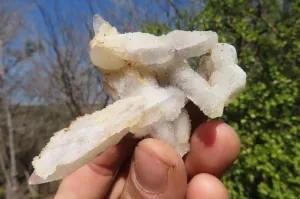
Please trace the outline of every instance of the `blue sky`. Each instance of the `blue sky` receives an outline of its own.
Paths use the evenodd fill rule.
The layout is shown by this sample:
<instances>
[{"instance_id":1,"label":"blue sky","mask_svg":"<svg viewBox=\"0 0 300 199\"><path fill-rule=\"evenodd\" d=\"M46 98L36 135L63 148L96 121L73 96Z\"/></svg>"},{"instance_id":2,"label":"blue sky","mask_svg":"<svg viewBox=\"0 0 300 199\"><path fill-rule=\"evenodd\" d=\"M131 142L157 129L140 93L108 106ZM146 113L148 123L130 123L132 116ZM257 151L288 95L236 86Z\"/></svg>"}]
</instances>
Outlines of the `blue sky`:
<instances>
[{"instance_id":1,"label":"blue sky","mask_svg":"<svg viewBox=\"0 0 300 199\"><path fill-rule=\"evenodd\" d=\"M62 1L56 0L41 0L43 1L39 1L55 19L56 12L62 12L58 14L60 14L63 12L68 13L72 16L76 16L76 14L80 15L84 13L85 14L89 16L89 17L88 21L92 22L92 18L93 14L99 14L105 18L107 20L114 25L117 25L115 21L109 18L107 13L109 9L110 10L114 12L119 12L116 14L120 16L124 15L124 21L126 20L126 16L125 15L127 14L125 10L117 10L116 6L108 0L104 0L92 1L97 3L96 4L98 5L93 7L95 13L91 14L88 6L85 0L60 0ZM40 14L37 9L33 9L29 14L35 19L34 23L39 23ZM139 6L144 7L148 6L143 2L145 1L136 1ZM155 4L153 4L150 9L155 12L159 9ZM23 5L27 3L24 2L28 2L27 5L32 3L34 1L24 1ZM59 23L59 21L56 22Z\"/></svg>"},{"instance_id":2,"label":"blue sky","mask_svg":"<svg viewBox=\"0 0 300 199\"><path fill-rule=\"evenodd\" d=\"M107 20L114 25L118 26L117 22L112 19L108 13L110 11L114 13L121 18L124 17L124 23L130 14L126 9L120 9L118 10L116 6L109 0L91 0L93 5L94 13L90 13L90 11L86 0L41 0L37 2L39 2L45 7L46 7L48 12L54 15L58 12L64 12L69 13L72 15L80 14L84 13L90 15L90 22L93 14L99 14ZM149 14L151 18L154 18L154 13L156 13L160 21L164 21L166 18L165 13L161 10L167 8L166 4L162 3L165 1L160 1L162 5L158 5L155 1L133 0L119 0L119 2L124 2L126 5L129 2L133 2L140 8L147 10L147 14ZM35 23L38 23L39 13L33 9L29 14L35 19ZM180 4L179 8L183 10L185 6L189 6L185 0L177 0ZM33 3L33 0L21 1L23 5L29 5ZM145 17L141 14L139 14L140 18ZM171 10L170 14L172 15L175 13Z\"/></svg>"},{"instance_id":3,"label":"blue sky","mask_svg":"<svg viewBox=\"0 0 300 199\"><path fill-rule=\"evenodd\" d=\"M86 0L39 0L39 2L51 19L51 21L55 27L61 27L64 23L71 24L73 30L82 35L82 38L86 37L87 33L87 28L84 26L86 22L91 29L92 25L92 19L94 14L99 14L106 20L118 28L126 26L130 22L131 18L130 17L132 13L122 7L117 7L109 0L99 0L95 1L91 0L93 3L93 12L91 12ZM38 9L35 4L36 0L0 0L9 6L6 8L8 13L12 9L22 10L22 17L26 28L22 28L18 38L9 44L9 48L14 49L24 48L24 42L30 40L33 41L38 41L38 37L41 36L45 38L50 38L46 30L46 26ZM118 2L122 1L126 4L131 1L134 1L138 8L145 9L147 13L153 20L154 16L157 12L158 20L163 22L166 18L166 13L161 9L167 9L166 5L162 4L151 3L155 1L131 0L119 0ZM22 77L32 66L31 62L27 61L18 68L17 75ZM17 102L26 100L22 98L23 93L19 91L12 96L13 101ZM8 82L14 79L14 73L10 74L7 74ZM143 13L136 11L139 18L143 19L144 17ZM185 0L178 0L183 2L179 9L184 9L184 5ZM88 40L82 44L88 48ZM47 53L51 53L52 49L47 47ZM134 30L138 31L139 27L137 24ZM174 11L170 11L170 15L174 15ZM138 20L133 23L139 24ZM59 28L55 31L59 33ZM113 13L114 18L110 13ZM65 17L63 19L59 16ZM36 58L39 59L38 54Z\"/></svg>"}]
</instances>

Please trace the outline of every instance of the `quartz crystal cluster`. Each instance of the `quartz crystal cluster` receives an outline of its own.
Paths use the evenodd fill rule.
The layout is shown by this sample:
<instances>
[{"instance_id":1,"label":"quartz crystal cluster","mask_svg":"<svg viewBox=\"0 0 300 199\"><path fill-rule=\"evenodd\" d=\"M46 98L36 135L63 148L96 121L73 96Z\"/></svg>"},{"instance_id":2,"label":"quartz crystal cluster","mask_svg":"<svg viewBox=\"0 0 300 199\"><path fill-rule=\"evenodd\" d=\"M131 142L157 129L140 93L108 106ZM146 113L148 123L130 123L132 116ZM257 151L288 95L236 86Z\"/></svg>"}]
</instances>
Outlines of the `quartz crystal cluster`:
<instances>
[{"instance_id":1,"label":"quartz crystal cluster","mask_svg":"<svg viewBox=\"0 0 300 199\"><path fill-rule=\"evenodd\" d=\"M43 150L40 155L34 158L33 165L35 170L30 179L31 185L61 179L82 166L109 147L115 145L129 132L140 138L147 135L165 141L175 149L182 156L189 151L190 125L189 115L185 109L185 104L190 100L199 107L202 112L212 119L222 115L224 107L228 105L244 87L246 82L246 74L237 64L237 55L234 47L225 43L218 43L218 35L212 31L189 31L175 30L165 35L157 36L145 33L137 32L121 34L107 22L98 15L95 15L93 24L95 36L90 43L90 57L93 64L100 70L104 77L103 85L110 96L115 102L102 110L76 119L70 126L57 132ZM195 70L190 67L186 59L199 56L200 62L199 67Z\"/></svg>"}]
</instances>

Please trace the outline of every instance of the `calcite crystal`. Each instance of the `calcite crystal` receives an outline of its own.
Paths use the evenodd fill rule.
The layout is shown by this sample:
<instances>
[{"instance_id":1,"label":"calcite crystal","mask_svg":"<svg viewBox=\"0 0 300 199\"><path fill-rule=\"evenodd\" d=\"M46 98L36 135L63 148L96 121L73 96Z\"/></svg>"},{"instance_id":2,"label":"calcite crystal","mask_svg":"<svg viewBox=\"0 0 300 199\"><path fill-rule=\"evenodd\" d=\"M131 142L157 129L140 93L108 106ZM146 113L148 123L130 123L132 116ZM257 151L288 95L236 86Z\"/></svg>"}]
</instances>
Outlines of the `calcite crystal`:
<instances>
[{"instance_id":1,"label":"calcite crystal","mask_svg":"<svg viewBox=\"0 0 300 199\"><path fill-rule=\"evenodd\" d=\"M237 64L237 56L235 48L229 44L219 43L217 34L212 31L188 31L176 30L164 35L159 36L138 32L121 34L98 14L94 18L94 26L95 36L90 43L90 57L92 62L104 75L103 85L111 97L115 102L102 110L76 119L70 126L55 133L40 155L34 158L33 165L35 170L30 179L31 184L43 183L63 178L90 161L106 149L116 144L129 132L136 137L141 138L147 135L165 141L175 149L182 156L189 151L189 142L191 127L188 113L184 108L189 99L199 107L202 112L212 119L223 115L223 110L244 88L246 81L246 74ZM195 70L190 67L187 59L192 57L200 57L199 67Z\"/></svg>"}]
</instances>

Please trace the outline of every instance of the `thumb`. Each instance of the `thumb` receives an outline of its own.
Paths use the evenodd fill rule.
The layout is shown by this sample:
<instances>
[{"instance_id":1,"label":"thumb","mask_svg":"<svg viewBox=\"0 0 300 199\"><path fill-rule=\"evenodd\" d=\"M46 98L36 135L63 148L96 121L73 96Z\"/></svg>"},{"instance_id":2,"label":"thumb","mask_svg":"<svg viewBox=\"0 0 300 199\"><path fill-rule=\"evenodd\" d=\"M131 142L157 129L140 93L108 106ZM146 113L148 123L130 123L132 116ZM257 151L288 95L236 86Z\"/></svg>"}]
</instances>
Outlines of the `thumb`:
<instances>
[{"instance_id":1,"label":"thumb","mask_svg":"<svg viewBox=\"0 0 300 199\"><path fill-rule=\"evenodd\" d=\"M145 139L139 143L135 150L133 159L131 165L129 175L125 184L121 199L122 198L132 198L143 199L152 198L161 199L165 198L180 199L185 198L187 183L187 178L184 164L178 153L168 145L162 141L151 139Z\"/></svg>"}]
</instances>

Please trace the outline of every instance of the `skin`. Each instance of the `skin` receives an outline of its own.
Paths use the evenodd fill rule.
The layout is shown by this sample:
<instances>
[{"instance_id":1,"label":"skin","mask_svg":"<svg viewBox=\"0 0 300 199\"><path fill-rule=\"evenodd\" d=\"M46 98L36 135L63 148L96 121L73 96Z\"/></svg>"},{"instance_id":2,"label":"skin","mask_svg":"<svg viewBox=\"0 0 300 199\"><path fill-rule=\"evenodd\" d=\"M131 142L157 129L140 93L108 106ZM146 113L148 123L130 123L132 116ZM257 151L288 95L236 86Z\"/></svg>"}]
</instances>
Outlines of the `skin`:
<instances>
[{"instance_id":1,"label":"skin","mask_svg":"<svg viewBox=\"0 0 300 199\"><path fill-rule=\"evenodd\" d=\"M177 199L229 199L227 190L220 180L222 176L230 167L237 158L240 151L240 141L235 131L228 125L220 121L216 121L202 122L206 119L193 104L189 103L187 106L192 121L193 131L191 139L191 151L182 159L177 152L168 145L162 141L150 138L139 141L129 137L125 137L119 144L109 149L97 157L90 163L84 166L67 177L63 180L56 194L55 199L79 199L83 198L88 199L100 199L104 198L113 199L120 198L129 199L133 198L140 199L166 199L170 198Z\"/></svg>"}]
</instances>

